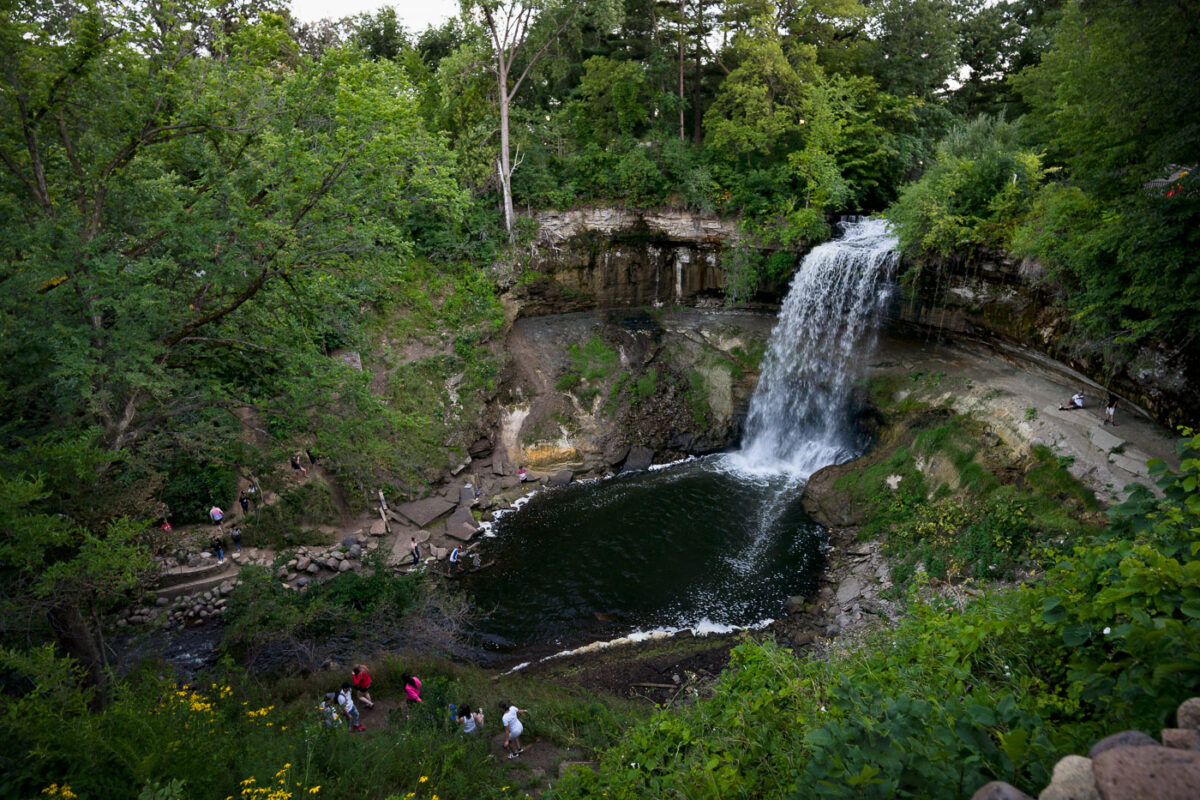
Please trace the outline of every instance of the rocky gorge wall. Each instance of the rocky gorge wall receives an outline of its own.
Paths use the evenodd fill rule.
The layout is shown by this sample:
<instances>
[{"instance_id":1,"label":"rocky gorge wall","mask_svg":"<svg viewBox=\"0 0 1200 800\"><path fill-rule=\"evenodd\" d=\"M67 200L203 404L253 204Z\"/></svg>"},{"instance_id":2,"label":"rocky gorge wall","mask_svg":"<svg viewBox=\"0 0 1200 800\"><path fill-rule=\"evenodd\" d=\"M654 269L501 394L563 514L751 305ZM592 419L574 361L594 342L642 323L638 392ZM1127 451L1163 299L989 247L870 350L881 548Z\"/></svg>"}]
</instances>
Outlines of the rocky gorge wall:
<instances>
[{"instance_id":1,"label":"rocky gorge wall","mask_svg":"<svg viewBox=\"0 0 1200 800\"><path fill-rule=\"evenodd\" d=\"M1091 406L1104 402L1104 391L1112 391L1125 401L1126 412L1132 403L1148 411L1159 422L1170 426L1195 425L1200 418L1200 402L1195 388L1200 385L1200 349L1195 346L1169 347L1162 343L1143 344L1130 354L1110 340L1079 341L1072 333L1072 320L1061 297L1041 283L1045 271L1036 261L1015 259L1000 251L982 252L973 264L947 260L903 264L899 277L901 288L892 309L891 326L902 329L914 329L954 339L965 338L986 342L1017 357L1053 367L1065 366L1090 382ZM1075 376L1064 374L1064 401L1075 387L1070 382Z\"/></svg>"}]
</instances>

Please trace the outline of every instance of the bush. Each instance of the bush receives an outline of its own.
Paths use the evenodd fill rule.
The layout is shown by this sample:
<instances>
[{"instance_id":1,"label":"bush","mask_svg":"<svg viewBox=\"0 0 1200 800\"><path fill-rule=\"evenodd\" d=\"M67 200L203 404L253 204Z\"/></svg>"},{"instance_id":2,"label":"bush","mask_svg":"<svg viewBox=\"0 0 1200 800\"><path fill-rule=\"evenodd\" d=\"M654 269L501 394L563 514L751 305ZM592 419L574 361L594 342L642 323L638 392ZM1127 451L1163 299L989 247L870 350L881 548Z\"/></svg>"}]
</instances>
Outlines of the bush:
<instances>
[{"instance_id":1,"label":"bush","mask_svg":"<svg viewBox=\"0 0 1200 800\"><path fill-rule=\"evenodd\" d=\"M200 463L187 459L179 459L172 465L160 497L167 507L172 518L178 523L195 523L208 521L208 509L214 504L225 506L235 498L237 484L237 473L235 468L229 465L210 463Z\"/></svg>"}]
</instances>

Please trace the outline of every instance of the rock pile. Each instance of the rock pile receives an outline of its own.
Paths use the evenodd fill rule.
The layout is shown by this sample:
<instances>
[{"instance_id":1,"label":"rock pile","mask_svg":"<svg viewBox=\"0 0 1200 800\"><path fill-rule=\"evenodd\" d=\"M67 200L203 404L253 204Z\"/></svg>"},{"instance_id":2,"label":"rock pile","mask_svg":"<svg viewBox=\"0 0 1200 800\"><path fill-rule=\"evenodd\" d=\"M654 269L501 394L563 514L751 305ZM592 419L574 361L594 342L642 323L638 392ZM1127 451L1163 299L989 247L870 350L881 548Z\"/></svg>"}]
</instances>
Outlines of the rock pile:
<instances>
[{"instance_id":1,"label":"rock pile","mask_svg":"<svg viewBox=\"0 0 1200 800\"><path fill-rule=\"evenodd\" d=\"M1177 711L1177 728L1162 730L1161 743L1139 731L1124 731L1105 738L1093 745L1087 756L1069 755L1055 765L1050 783L1038 796L1038 800L1140 800L1144 798L1159 800L1192 800L1200 796L1200 698L1191 698L1180 705ZM1033 800L1029 796L1005 782L995 781L986 784L973 794L971 800Z\"/></svg>"}]
</instances>

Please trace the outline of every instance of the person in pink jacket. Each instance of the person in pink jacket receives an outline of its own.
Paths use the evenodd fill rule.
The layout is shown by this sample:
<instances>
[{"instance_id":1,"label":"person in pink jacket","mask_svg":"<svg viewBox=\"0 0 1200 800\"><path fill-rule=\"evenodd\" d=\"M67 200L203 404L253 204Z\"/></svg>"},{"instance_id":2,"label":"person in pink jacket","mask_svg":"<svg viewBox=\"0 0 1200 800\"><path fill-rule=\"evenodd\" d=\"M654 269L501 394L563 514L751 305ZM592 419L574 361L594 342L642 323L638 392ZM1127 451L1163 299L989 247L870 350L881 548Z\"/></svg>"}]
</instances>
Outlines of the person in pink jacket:
<instances>
[{"instance_id":1,"label":"person in pink jacket","mask_svg":"<svg viewBox=\"0 0 1200 800\"><path fill-rule=\"evenodd\" d=\"M408 716L408 707L413 703L419 703L423 701L420 695L421 683L420 679L407 673L401 675L405 696L405 711L406 719Z\"/></svg>"}]
</instances>

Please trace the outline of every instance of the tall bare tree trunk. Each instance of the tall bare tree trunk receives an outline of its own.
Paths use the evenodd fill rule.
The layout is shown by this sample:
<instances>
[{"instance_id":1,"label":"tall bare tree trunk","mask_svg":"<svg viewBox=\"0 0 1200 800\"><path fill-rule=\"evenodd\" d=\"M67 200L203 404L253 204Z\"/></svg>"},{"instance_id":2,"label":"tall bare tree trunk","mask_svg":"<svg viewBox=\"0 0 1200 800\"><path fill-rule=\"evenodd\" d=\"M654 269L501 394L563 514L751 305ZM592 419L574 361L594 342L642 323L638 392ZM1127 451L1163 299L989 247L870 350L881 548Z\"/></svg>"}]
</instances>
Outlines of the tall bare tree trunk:
<instances>
[{"instance_id":1,"label":"tall bare tree trunk","mask_svg":"<svg viewBox=\"0 0 1200 800\"><path fill-rule=\"evenodd\" d=\"M498 73L500 99L499 103L501 144L499 159L499 175L503 199L506 234L511 238L513 234L514 224L514 211L511 187L511 173L509 121L510 100L507 85L507 68L502 68Z\"/></svg>"},{"instance_id":2,"label":"tall bare tree trunk","mask_svg":"<svg viewBox=\"0 0 1200 800\"><path fill-rule=\"evenodd\" d=\"M686 137L685 128L685 115L684 68L684 34L686 18L686 0L680 0L679 36L678 41L678 94L680 102L679 115L679 136L681 141L685 141Z\"/></svg>"}]
</instances>

